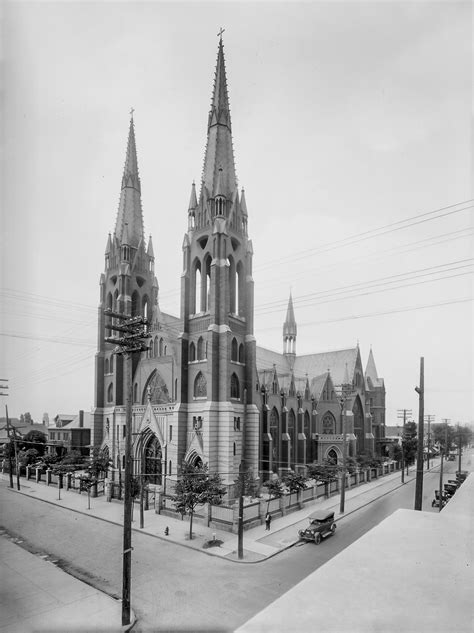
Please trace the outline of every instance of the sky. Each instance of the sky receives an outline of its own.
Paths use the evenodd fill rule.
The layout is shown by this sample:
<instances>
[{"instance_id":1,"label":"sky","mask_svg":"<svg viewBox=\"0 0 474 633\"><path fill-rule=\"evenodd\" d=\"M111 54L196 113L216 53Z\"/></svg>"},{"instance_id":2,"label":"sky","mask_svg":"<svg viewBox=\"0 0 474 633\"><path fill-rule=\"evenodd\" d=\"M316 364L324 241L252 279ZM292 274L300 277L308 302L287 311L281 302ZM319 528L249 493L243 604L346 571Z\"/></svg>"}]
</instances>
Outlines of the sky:
<instances>
[{"instance_id":1,"label":"sky","mask_svg":"<svg viewBox=\"0 0 474 633\"><path fill-rule=\"evenodd\" d=\"M153 238L161 310L178 315L182 250L192 181L200 182L219 31L222 27L230 100L237 178L245 189L254 254L256 344L282 352L282 327L291 290L298 327L297 354L314 353L360 345L364 367L371 347L379 374L386 381L386 425L397 424L397 410L408 409L417 417L421 356L425 367L425 413L455 423L473 422L473 214L471 108L472 9L469 2L353 2L48 2L6 2L3 6L2 178L0 311L1 379L8 380L8 397L1 398L11 417L29 411L35 420L93 407L99 285L108 233L114 229L131 111L133 107L145 229Z\"/></svg>"}]
</instances>

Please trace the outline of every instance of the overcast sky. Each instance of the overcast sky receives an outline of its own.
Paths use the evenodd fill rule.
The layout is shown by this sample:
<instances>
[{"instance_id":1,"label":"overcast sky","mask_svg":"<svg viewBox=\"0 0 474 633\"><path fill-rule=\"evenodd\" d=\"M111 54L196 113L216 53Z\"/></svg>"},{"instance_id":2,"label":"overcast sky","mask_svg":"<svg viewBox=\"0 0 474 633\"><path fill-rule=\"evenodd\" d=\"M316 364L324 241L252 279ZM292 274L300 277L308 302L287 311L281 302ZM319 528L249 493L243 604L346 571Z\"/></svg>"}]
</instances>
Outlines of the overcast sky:
<instances>
[{"instance_id":1,"label":"overcast sky","mask_svg":"<svg viewBox=\"0 0 474 633\"><path fill-rule=\"evenodd\" d=\"M94 400L94 356L97 344L97 308L107 235L115 226L131 106L134 115L146 234L153 234L161 310L178 315L182 245L192 180L200 182L219 31L223 27L237 175L245 189L254 251L256 343L280 352L289 291L293 294L298 329L297 353L305 354L360 345L364 367L371 345L379 373L386 380L388 425L397 422L397 409L408 408L417 416L420 356L425 358L425 413L456 422L473 421L473 219L471 110L471 5L466 2L361 2L294 3L18 2L4 4L4 146L1 265L1 379L9 378L10 396L3 399L13 417L30 410L34 419L91 408Z\"/></svg>"}]
</instances>

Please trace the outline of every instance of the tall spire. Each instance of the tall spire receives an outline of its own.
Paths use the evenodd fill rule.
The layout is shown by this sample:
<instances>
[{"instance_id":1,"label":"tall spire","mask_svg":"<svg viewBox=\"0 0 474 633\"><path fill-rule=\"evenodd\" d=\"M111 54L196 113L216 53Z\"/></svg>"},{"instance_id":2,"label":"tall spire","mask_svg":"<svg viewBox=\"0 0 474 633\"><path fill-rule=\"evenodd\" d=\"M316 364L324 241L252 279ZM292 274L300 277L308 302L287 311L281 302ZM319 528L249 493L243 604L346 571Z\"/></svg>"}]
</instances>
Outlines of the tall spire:
<instances>
[{"instance_id":1,"label":"tall spire","mask_svg":"<svg viewBox=\"0 0 474 633\"><path fill-rule=\"evenodd\" d=\"M128 225L128 237L130 246L137 248L140 241L144 239L144 233L143 218L141 202L141 185L138 171L138 167L133 116L133 109L132 109L129 129L128 142L122 182L120 198L115 231L116 237L122 242L125 225Z\"/></svg>"},{"instance_id":2,"label":"tall spire","mask_svg":"<svg viewBox=\"0 0 474 633\"><path fill-rule=\"evenodd\" d=\"M221 194L225 195L228 199L232 199L237 183L234 160L232 140L231 122L227 84L222 37L220 34L211 107L208 120L207 141L204 162L202 181L209 197L214 197L216 193L216 187L219 180ZM223 170L219 178L219 169Z\"/></svg>"}]
</instances>

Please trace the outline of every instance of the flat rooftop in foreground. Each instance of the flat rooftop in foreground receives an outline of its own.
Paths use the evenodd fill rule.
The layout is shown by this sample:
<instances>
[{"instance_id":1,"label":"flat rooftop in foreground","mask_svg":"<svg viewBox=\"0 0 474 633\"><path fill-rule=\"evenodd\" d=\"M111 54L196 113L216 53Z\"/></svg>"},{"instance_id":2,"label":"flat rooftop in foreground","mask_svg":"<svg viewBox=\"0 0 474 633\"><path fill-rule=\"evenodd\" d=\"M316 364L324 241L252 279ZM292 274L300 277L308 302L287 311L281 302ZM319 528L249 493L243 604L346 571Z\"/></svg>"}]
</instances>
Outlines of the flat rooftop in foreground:
<instances>
[{"instance_id":1,"label":"flat rooftop in foreground","mask_svg":"<svg viewBox=\"0 0 474 633\"><path fill-rule=\"evenodd\" d=\"M238 629L239 633L324 631L324 633L452 633L472 633L474 629L474 563L473 559L474 539L474 475L472 472L440 514L407 510L398 510L258 614Z\"/></svg>"}]
</instances>

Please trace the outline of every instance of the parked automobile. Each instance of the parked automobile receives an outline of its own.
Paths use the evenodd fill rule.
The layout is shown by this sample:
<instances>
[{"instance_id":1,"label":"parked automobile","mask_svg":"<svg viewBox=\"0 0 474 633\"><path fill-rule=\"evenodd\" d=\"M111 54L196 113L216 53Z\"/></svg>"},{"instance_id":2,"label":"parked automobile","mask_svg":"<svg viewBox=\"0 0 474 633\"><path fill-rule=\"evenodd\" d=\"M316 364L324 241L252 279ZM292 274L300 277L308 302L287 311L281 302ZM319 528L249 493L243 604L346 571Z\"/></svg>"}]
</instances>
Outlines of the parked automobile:
<instances>
[{"instance_id":1,"label":"parked automobile","mask_svg":"<svg viewBox=\"0 0 474 633\"><path fill-rule=\"evenodd\" d=\"M336 529L336 524L334 521L334 512L314 515L309 517L309 524L308 528L299 530L299 538L305 541L310 541L319 544L321 540L333 534Z\"/></svg>"},{"instance_id":2,"label":"parked automobile","mask_svg":"<svg viewBox=\"0 0 474 633\"><path fill-rule=\"evenodd\" d=\"M440 499L440 492L439 490L435 490L435 497L432 501L432 507L439 507L441 501L441 507L444 507L448 501L448 497L444 492L441 496L441 500Z\"/></svg>"},{"instance_id":3,"label":"parked automobile","mask_svg":"<svg viewBox=\"0 0 474 633\"><path fill-rule=\"evenodd\" d=\"M464 482L464 481L467 477L469 473L469 471L463 470L459 471L456 471L456 479L460 481L460 483Z\"/></svg>"},{"instance_id":4,"label":"parked automobile","mask_svg":"<svg viewBox=\"0 0 474 633\"><path fill-rule=\"evenodd\" d=\"M457 489L457 486L453 484L447 483L445 484L444 485L444 491L448 497L448 498L452 497L455 493Z\"/></svg>"}]
</instances>

